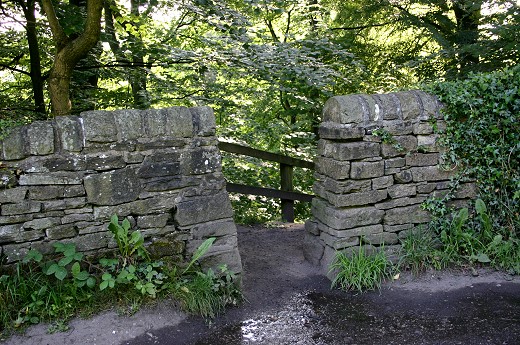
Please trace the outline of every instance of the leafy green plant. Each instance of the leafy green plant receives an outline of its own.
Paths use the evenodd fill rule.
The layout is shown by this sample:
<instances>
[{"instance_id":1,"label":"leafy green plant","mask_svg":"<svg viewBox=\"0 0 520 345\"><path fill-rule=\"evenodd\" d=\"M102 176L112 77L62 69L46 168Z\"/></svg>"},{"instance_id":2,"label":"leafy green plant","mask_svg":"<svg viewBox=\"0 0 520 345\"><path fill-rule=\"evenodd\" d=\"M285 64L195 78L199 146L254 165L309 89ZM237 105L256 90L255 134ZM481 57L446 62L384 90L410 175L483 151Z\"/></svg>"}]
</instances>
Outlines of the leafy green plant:
<instances>
[{"instance_id":1,"label":"leafy green plant","mask_svg":"<svg viewBox=\"0 0 520 345\"><path fill-rule=\"evenodd\" d=\"M493 224L491 231L494 235L501 234L505 238L518 235L520 224L520 147L520 87L520 65L491 73L470 74L467 79L430 85L429 90L438 96L444 106L442 110L447 126L446 132L442 137L443 146L446 147L449 160L454 164L467 169L466 175L475 180L478 185L479 196L490 210L490 218L488 224Z\"/></svg>"},{"instance_id":2,"label":"leafy green plant","mask_svg":"<svg viewBox=\"0 0 520 345\"><path fill-rule=\"evenodd\" d=\"M383 128L378 128L372 131L372 135L379 137L383 143L390 145L395 149L398 151L403 151L404 149L401 144L397 142L393 135Z\"/></svg>"},{"instance_id":3,"label":"leafy green plant","mask_svg":"<svg viewBox=\"0 0 520 345\"><path fill-rule=\"evenodd\" d=\"M131 225L128 219L126 218L120 223L117 215L112 215L108 228L112 233L117 243L119 250L119 252L125 262L131 259L135 252L138 258L149 260L149 255L144 245L144 238L141 233L137 230L130 232Z\"/></svg>"},{"instance_id":4,"label":"leafy green plant","mask_svg":"<svg viewBox=\"0 0 520 345\"><path fill-rule=\"evenodd\" d=\"M360 245L358 251L347 254L344 252L337 252L329 268L329 273L335 273L335 277L332 282L332 287L338 287L343 290L348 291L352 290L361 292L380 288L382 281L390 277L392 272L393 266L382 249L371 255L367 255L364 248Z\"/></svg>"},{"instance_id":5,"label":"leafy green plant","mask_svg":"<svg viewBox=\"0 0 520 345\"><path fill-rule=\"evenodd\" d=\"M476 199L474 209L463 208L450 214L439 216L430 223L426 231L413 231L402 241L401 264L415 271L428 267L439 269L447 267L451 265L460 266L489 265L506 270L514 274L520 273L520 242L514 235L506 238L502 235L494 233L492 218L483 199Z\"/></svg>"}]
</instances>

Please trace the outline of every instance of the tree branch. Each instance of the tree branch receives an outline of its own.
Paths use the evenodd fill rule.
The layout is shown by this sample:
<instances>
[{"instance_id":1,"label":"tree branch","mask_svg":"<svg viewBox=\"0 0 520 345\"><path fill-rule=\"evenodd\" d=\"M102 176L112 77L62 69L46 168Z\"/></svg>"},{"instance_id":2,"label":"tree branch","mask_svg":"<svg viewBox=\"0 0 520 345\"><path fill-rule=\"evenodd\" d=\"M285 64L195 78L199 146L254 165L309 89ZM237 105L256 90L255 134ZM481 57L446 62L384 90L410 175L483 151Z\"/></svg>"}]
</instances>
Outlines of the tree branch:
<instances>
[{"instance_id":1,"label":"tree branch","mask_svg":"<svg viewBox=\"0 0 520 345\"><path fill-rule=\"evenodd\" d=\"M25 71L14 67L12 67L8 65L2 64L0 62L0 70L6 69L15 72L22 73L22 74L30 76L30 72Z\"/></svg>"},{"instance_id":2,"label":"tree branch","mask_svg":"<svg viewBox=\"0 0 520 345\"><path fill-rule=\"evenodd\" d=\"M375 24L371 24L359 26L349 27L338 27L330 28L329 30L333 31L338 30L352 31L357 30L361 30L369 28L378 27L389 25L394 23L397 22L396 20L394 21L387 22Z\"/></svg>"},{"instance_id":3,"label":"tree branch","mask_svg":"<svg viewBox=\"0 0 520 345\"><path fill-rule=\"evenodd\" d=\"M54 37L56 46L59 51L66 45L69 40L58 20L53 6L51 0L41 0L42 7L47 16L47 17L51 31Z\"/></svg>"}]
</instances>

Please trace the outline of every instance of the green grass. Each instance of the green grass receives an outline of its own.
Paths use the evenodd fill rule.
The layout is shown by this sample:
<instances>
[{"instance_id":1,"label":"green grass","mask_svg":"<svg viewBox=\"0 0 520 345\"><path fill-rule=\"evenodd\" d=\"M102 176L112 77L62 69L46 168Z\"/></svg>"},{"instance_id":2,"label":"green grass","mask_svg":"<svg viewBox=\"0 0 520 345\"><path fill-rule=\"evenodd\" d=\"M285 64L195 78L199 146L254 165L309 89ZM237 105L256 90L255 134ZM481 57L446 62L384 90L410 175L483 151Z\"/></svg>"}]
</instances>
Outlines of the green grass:
<instances>
[{"instance_id":1,"label":"green grass","mask_svg":"<svg viewBox=\"0 0 520 345\"><path fill-rule=\"evenodd\" d=\"M335 272L335 277L332 282L332 287L337 287L346 291L355 291L362 292L368 290L373 290L380 287L382 282L386 279L391 277L394 269L393 265L387 257L383 249L379 250L374 254L368 255L360 244L358 251L355 251L350 254L343 252L337 252L335 257L330 266L330 273Z\"/></svg>"}]
</instances>

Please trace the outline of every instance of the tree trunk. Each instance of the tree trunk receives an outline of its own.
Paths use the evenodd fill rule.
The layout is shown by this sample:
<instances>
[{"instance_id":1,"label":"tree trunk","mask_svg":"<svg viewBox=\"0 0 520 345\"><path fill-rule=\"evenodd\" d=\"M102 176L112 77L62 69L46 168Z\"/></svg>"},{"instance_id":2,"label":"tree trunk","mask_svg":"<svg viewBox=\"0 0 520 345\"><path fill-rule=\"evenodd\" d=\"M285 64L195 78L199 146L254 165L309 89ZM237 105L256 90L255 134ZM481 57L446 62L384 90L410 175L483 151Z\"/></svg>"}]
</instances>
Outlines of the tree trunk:
<instances>
[{"instance_id":1,"label":"tree trunk","mask_svg":"<svg viewBox=\"0 0 520 345\"><path fill-rule=\"evenodd\" d=\"M73 39L66 35L56 16L51 0L42 0L42 6L47 16L55 44L56 52L54 63L49 76L49 89L53 114L56 116L67 115L71 113L71 105L69 93L70 80L74 67L77 63L89 50L93 48L99 39L101 27L101 16L103 5L103 0L87 0L87 16L83 31L77 38Z\"/></svg>"},{"instance_id":2,"label":"tree trunk","mask_svg":"<svg viewBox=\"0 0 520 345\"><path fill-rule=\"evenodd\" d=\"M466 74L464 72L467 68L479 63L479 56L478 51L473 51L471 46L478 42L479 34L479 28L478 28L481 15L482 0L472 1L474 0L461 0L459 1L453 1L453 10L455 15L457 27L456 41L458 53L459 69L462 74Z\"/></svg>"},{"instance_id":3,"label":"tree trunk","mask_svg":"<svg viewBox=\"0 0 520 345\"><path fill-rule=\"evenodd\" d=\"M41 61L39 49L38 40L36 29L35 6L35 0L28 0L26 3L20 2L27 22L26 29L26 35L30 58L30 75L32 86L35 110L38 119L46 119L46 114L44 92L44 84L41 69Z\"/></svg>"}]
</instances>

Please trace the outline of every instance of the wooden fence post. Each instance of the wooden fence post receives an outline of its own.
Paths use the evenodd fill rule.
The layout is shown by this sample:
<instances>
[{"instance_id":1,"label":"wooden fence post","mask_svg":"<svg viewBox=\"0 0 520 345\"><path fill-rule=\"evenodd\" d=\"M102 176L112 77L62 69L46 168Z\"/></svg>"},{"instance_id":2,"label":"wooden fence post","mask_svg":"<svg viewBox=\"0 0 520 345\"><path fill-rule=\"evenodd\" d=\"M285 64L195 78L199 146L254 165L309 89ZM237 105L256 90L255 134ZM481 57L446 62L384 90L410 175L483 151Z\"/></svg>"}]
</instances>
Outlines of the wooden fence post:
<instances>
[{"instance_id":1,"label":"wooden fence post","mask_svg":"<svg viewBox=\"0 0 520 345\"><path fill-rule=\"evenodd\" d=\"M293 166L282 163L280 163L280 167L281 189L283 191L293 191ZM294 200L285 199L281 198L282 219L287 222L294 222Z\"/></svg>"}]
</instances>

